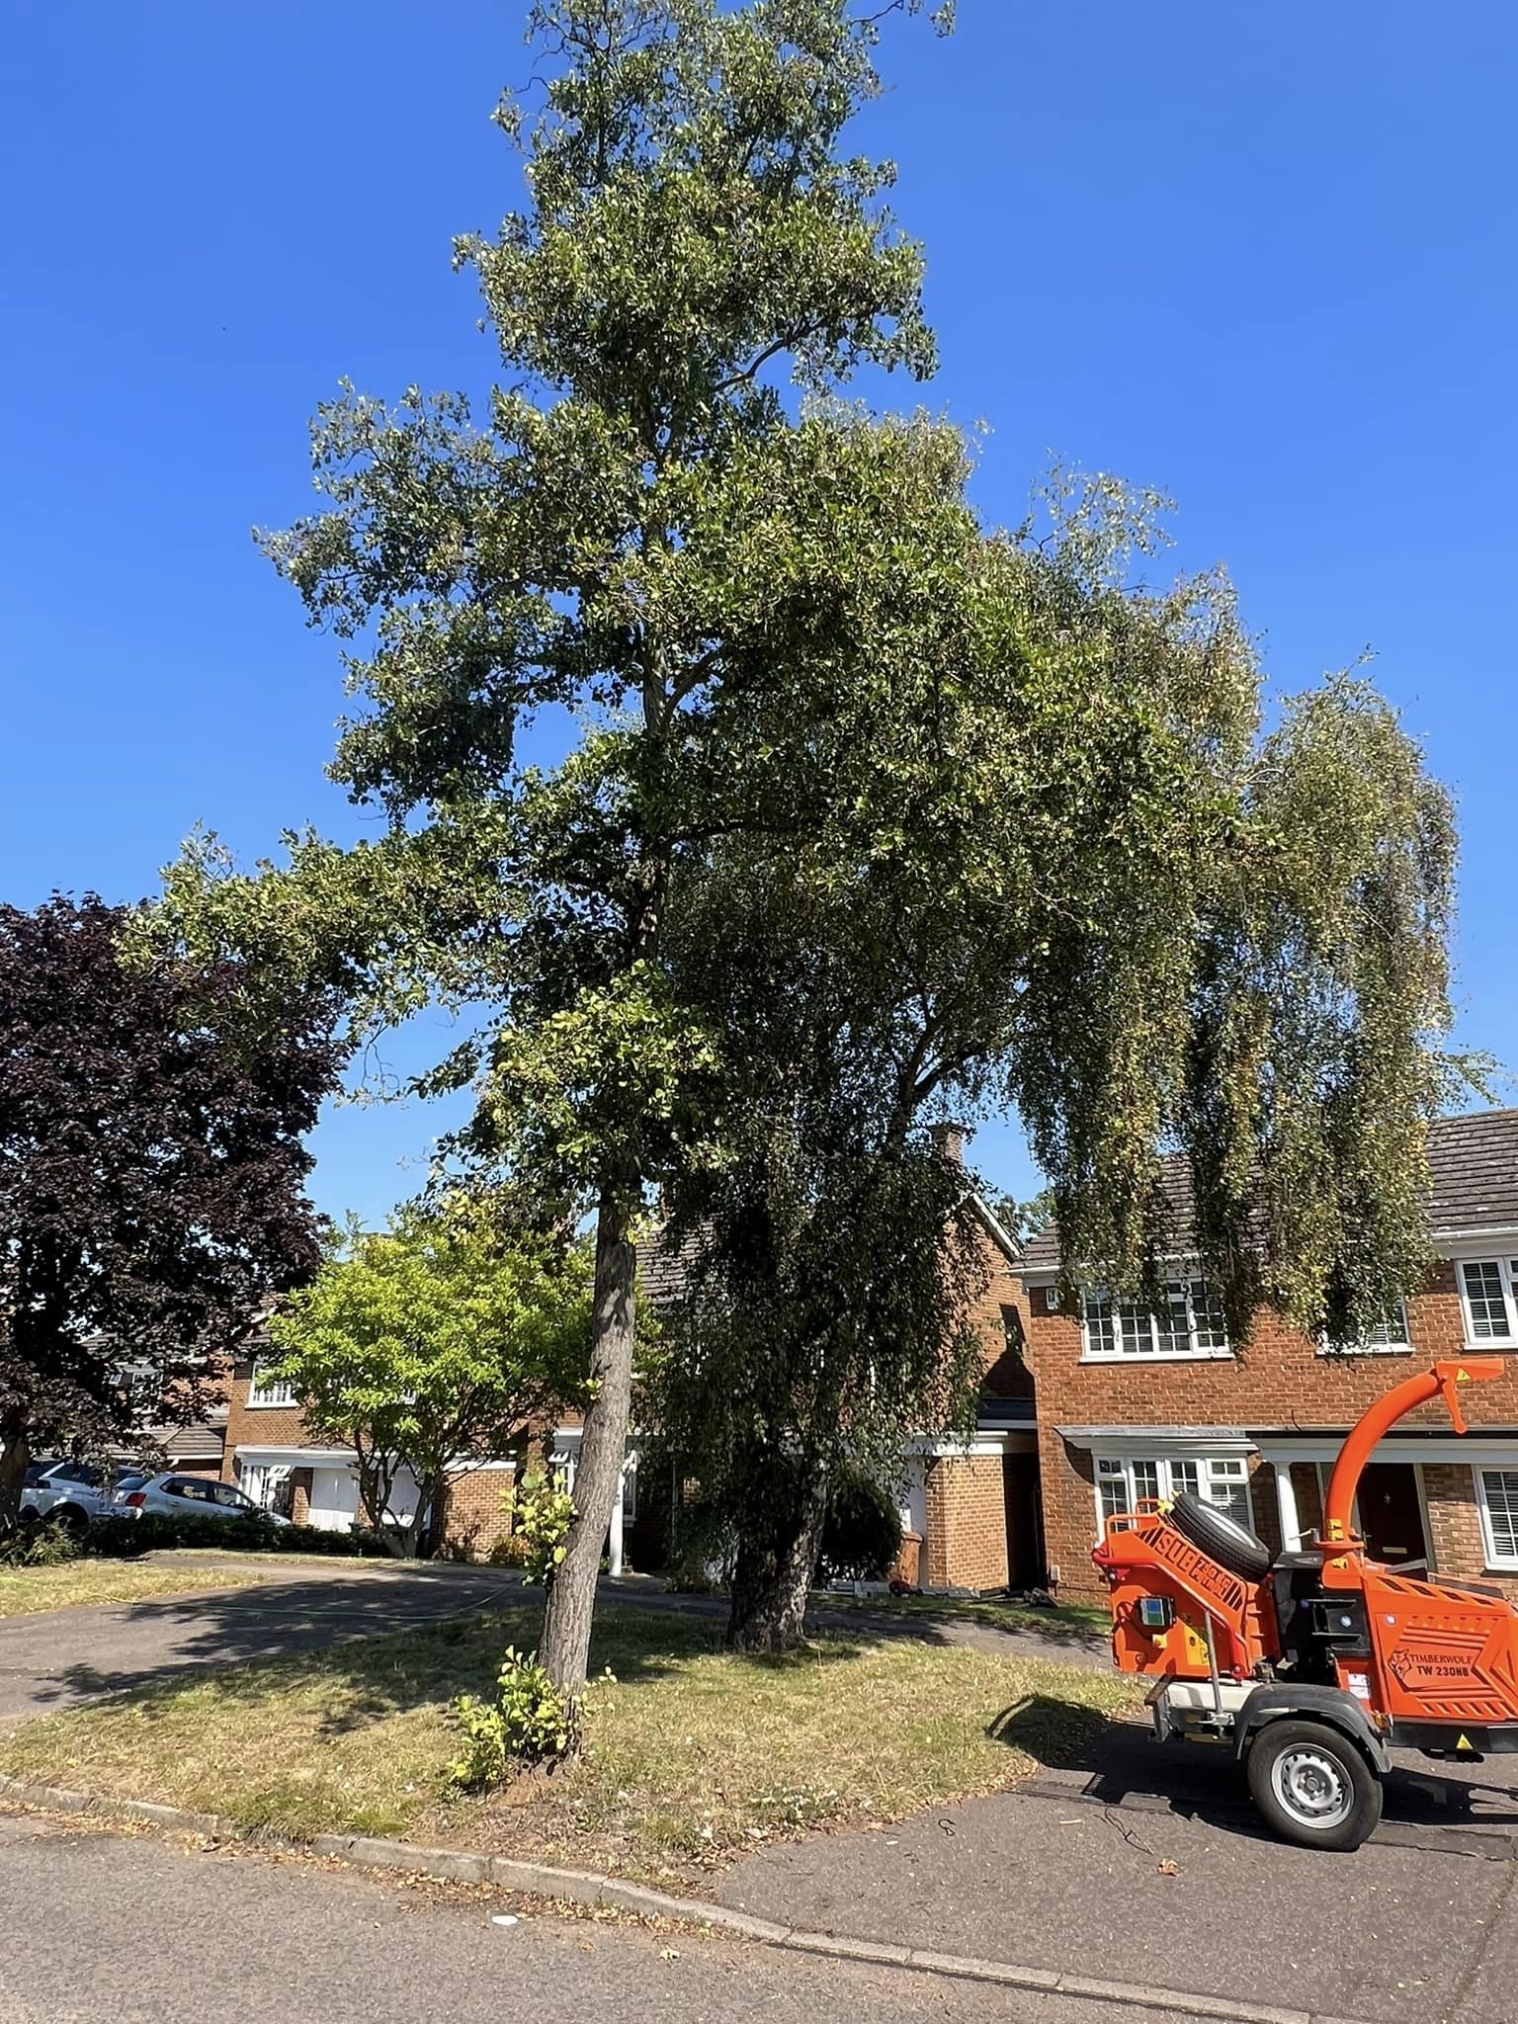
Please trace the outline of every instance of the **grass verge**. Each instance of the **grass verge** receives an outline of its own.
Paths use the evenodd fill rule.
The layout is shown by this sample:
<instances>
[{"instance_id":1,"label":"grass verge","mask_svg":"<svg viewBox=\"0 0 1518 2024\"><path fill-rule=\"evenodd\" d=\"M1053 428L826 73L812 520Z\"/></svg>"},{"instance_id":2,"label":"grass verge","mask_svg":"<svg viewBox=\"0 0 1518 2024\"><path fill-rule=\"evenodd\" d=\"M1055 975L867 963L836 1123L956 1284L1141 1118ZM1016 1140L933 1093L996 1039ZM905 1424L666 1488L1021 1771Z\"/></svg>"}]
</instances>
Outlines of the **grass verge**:
<instances>
[{"instance_id":1,"label":"grass verge","mask_svg":"<svg viewBox=\"0 0 1518 2024\"><path fill-rule=\"evenodd\" d=\"M172 1802L298 1837L345 1831L397 1835L689 1884L771 1840L819 1828L860 1827L1012 1785L1040 1764L1067 1762L1137 1696L1132 1685L1105 1674L890 1637L830 1634L782 1661L725 1653L716 1625L660 1613L607 1609L599 1615L593 1668L610 1666L617 1680L595 1686L587 1755L560 1773L532 1775L481 1799L448 1793L445 1771L459 1744L446 1705L459 1690L486 1694L503 1644L534 1642L539 1613L526 1609L483 1620L434 1626L132 1693L89 1708L37 1718L0 1739L0 1771L114 1795Z\"/></svg>"},{"instance_id":2,"label":"grass verge","mask_svg":"<svg viewBox=\"0 0 1518 2024\"><path fill-rule=\"evenodd\" d=\"M256 1569L231 1567L221 1568L176 1567L82 1559L53 1566L0 1568L0 1618L51 1611L73 1606L118 1604L194 1590L234 1588L258 1582L262 1577Z\"/></svg>"},{"instance_id":3,"label":"grass verge","mask_svg":"<svg viewBox=\"0 0 1518 2024\"><path fill-rule=\"evenodd\" d=\"M961 1598L918 1596L848 1596L819 1591L813 1598L814 1611L836 1608L872 1613L880 1616L980 1622L995 1628L1036 1631L1049 1638L1105 1645L1111 1636L1111 1612L1105 1604L1071 1604L1039 1608L991 1598Z\"/></svg>"}]
</instances>

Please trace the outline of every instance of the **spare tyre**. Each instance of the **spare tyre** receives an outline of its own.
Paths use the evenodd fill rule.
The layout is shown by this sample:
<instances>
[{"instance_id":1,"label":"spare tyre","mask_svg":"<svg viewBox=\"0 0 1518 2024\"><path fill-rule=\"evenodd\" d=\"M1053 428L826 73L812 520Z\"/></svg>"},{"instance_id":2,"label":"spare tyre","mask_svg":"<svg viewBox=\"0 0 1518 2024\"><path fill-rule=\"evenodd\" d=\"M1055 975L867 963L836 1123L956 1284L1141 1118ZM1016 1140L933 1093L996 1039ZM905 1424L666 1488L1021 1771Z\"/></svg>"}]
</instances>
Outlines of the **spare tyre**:
<instances>
[{"instance_id":1,"label":"spare tyre","mask_svg":"<svg viewBox=\"0 0 1518 2024\"><path fill-rule=\"evenodd\" d=\"M1273 1557L1259 1538L1218 1507L1207 1503L1187 1491L1175 1497L1168 1514L1170 1521L1185 1538L1228 1571L1241 1578L1256 1581L1269 1572Z\"/></svg>"}]
</instances>

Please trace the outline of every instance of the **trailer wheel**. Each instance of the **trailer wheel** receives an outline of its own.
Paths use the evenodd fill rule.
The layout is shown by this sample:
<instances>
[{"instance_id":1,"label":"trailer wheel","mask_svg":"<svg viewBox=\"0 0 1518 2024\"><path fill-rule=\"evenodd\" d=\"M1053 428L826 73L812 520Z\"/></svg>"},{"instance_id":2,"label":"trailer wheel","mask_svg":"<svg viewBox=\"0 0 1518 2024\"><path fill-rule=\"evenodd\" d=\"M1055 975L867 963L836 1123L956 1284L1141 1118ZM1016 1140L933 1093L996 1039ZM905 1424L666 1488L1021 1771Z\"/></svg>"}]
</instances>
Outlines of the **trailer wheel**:
<instances>
[{"instance_id":1,"label":"trailer wheel","mask_svg":"<svg viewBox=\"0 0 1518 2024\"><path fill-rule=\"evenodd\" d=\"M1236 1576L1253 1581L1261 1580L1273 1565L1270 1551L1258 1537L1218 1507L1206 1503L1189 1492L1182 1492L1173 1500L1169 1513L1170 1521L1188 1541Z\"/></svg>"},{"instance_id":2,"label":"trailer wheel","mask_svg":"<svg viewBox=\"0 0 1518 2024\"><path fill-rule=\"evenodd\" d=\"M1280 1718L1268 1723L1251 1746L1247 1762L1248 1783L1257 1807L1274 1833L1301 1846L1338 1851L1356 1850L1373 1832L1383 1813L1381 1781L1358 1747L1338 1730L1314 1721Z\"/></svg>"}]
</instances>

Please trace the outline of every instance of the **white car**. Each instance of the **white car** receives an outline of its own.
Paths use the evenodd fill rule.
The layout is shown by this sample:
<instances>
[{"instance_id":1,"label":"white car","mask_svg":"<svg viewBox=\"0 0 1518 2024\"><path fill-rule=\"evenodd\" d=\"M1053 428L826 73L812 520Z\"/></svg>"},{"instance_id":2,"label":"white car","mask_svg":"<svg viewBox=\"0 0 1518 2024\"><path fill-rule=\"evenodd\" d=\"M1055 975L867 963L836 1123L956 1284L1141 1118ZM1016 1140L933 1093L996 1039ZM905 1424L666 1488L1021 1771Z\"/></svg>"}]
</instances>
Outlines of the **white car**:
<instances>
[{"instance_id":1,"label":"white car","mask_svg":"<svg viewBox=\"0 0 1518 2024\"><path fill-rule=\"evenodd\" d=\"M167 1472L140 1479L120 1490L111 1502L111 1515L132 1518L143 1514L228 1520L257 1518L272 1526L285 1527L291 1521L265 1509L233 1485L203 1477Z\"/></svg>"},{"instance_id":2,"label":"white car","mask_svg":"<svg viewBox=\"0 0 1518 2024\"><path fill-rule=\"evenodd\" d=\"M28 1469L19 1515L22 1523L48 1522L77 1535L93 1520L111 1512L117 1498L133 1490L146 1479L146 1470L118 1471L109 1477L93 1464L74 1458L36 1464Z\"/></svg>"}]
</instances>

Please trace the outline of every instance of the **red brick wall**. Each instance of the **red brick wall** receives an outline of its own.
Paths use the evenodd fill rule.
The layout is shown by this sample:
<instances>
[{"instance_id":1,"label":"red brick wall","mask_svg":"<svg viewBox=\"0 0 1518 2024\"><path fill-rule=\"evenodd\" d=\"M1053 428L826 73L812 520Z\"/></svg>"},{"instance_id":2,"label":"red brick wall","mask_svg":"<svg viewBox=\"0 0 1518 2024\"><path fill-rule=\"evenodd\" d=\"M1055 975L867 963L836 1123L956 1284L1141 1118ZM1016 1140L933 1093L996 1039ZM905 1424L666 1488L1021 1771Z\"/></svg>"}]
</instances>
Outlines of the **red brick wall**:
<instances>
[{"instance_id":1,"label":"red brick wall","mask_svg":"<svg viewBox=\"0 0 1518 2024\"><path fill-rule=\"evenodd\" d=\"M1035 1288L1028 1301L1027 1361L1035 1377L1047 1551L1067 1594L1097 1592L1089 1557L1096 1526L1090 1455L1067 1447L1054 1430L1057 1425L1348 1426L1395 1382L1438 1357L1459 1355L1465 1346L1463 1316L1452 1264L1438 1265L1424 1291L1408 1302L1411 1356L1322 1357L1308 1340L1271 1310L1260 1311L1250 1340L1234 1357L1218 1360L1081 1363L1081 1326L1076 1316L1050 1311L1044 1290ZM1518 1356L1500 1380L1470 1390L1463 1401L1472 1427L1518 1421ZM1272 1544L1278 1532L1273 1471L1256 1466L1251 1483L1257 1529ZM1304 1528L1322 1520L1317 1489L1310 1470L1296 1469L1293 1478ZM1448 1424L1437 1403L1409 1417L1408 1426ZM1444 1572L1475 1574L1477 1566L1447 1559L1436 1538L1434 1548ZM1451 1553L1458 1534L1449 1532Z\"/></svg>"},{"instance_id":2,"label":"red brick wall","mask_svg":"<svg viewBox=\"0 0 1518 2024\"><path fill-rule=\"evenodd\" d=\"M927 1525L925 1587L1004 1588L1009 1581L1003 1461L1000 1452L992 1455L946 1456L933 1459L928 1466L926 1481Z\"/></svg>"},{"instance_id":3,"label":"red brick wall","mask_svg":"<svg viewBox=\"0 0 1518 2024\"><path fill-rule=\"evenodd\" d=\"M253 1367L251 1363L239 1363L227 1387L228 1413L222 1471L223 1480L235 1481L235 1458L238 1447L329 1446L327 1441L317 1442L307 1428L303 1414L298 1407L250 1407L248 1401Z\"/></svg>"},{"instance_id":4,"label":"red brick wall","mask_svg":"<svg viewBox=\"0 0 1518 2024\"><path fill-rule=\"evenodd\" d=\"M449 1480L444 1509L443 1535L447 1549L479 1559L487 1558L492 1547L512 1530L503 1499L515 1482L512 1469L488 1469L455 1476Z\"/></svg>"}]
</instances>

